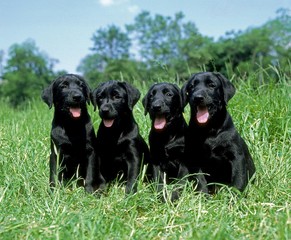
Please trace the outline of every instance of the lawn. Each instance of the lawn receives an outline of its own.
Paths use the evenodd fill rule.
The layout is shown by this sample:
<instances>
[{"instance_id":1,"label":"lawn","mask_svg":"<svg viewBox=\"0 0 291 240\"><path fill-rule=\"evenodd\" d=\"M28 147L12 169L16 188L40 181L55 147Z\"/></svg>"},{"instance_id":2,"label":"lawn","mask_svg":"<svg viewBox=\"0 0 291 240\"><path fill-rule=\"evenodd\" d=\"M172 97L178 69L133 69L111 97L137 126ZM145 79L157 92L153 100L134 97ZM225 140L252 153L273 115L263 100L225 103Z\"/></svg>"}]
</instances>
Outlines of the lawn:
<instances>
[{"instance_id":1,"label":"lawn","mask_svg":"<svg viewBox=\"0 0 291 240\"><path fill-rule=\"evenodd\" d=\"M18 110L10 108L4 101L0 105L0 239L257 239L291 239L291 147L291 128L290 121L291 93L290 84L284 76L280 76L280 81L256 87L249 83L255 79L242 82L236 81L237 92L228 107L237 128L249 146L257 169L255 181L246 190L243 194L238 194L232 189L226 187L210 198L194 192L192 186L187 186L180 199L175 203L159 201L151 186L140 181L138 194L125 197L124 188L116 183L105 194L98 198L85 193L84 189L76 187L73 183L71 188L58 188L54 194L50 193L48 186L49 171L48 164L50 147L49 142L50 130L53 113L39 98ZM133 110L143 136L147 139L150 123L148 117L146 117L140 100ZM89 108L96 130L100 121L97 112L93 112L93 108L91 104ZM148 88L142 87L142 98ZM185 114L188 119L188 109Z\"/></svg>"}]
</instances>

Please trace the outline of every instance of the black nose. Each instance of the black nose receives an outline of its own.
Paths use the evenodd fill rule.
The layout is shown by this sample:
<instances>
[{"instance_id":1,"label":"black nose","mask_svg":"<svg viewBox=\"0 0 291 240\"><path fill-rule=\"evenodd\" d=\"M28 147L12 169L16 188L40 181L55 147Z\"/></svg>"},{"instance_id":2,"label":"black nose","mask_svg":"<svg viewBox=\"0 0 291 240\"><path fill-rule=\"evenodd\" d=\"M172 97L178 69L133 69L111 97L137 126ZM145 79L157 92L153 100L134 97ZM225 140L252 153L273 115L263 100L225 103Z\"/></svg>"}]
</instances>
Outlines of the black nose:
<instances>
[{"instance_id":1,"label":"black nose","mask_svg":"<svg viewBox=\"0 0 291 240\"><path fill-rule=\"evenodd\" d=\"M194 101L198 103L203 103L204 99L205 98L201 95L198 95L194 96Z\"/></svg>"},{"instance_id":2,"label":"black nose","mask_svg":"<svg viewBox=\"0 0 291 240\"><path fill-rule=\"evenodd\" d=\"M75 102L80 102L82 97L81 95L76 93L76 95L75 93L72 97Z\"/></svg>"},{"instance_id":3,"label":"black nose","mask_svg":"<svg viewBox=\"0 0 291 240\"><path fill-rule=\"evenodd\" d=\"M160 111L161 109L161 104L159 103L155 103L152 105L152 109L155 111Z\"/></svg>"},{"instance_id":4,"label":"black nose","mask_svg":"<svg viewBox=\"0 0 291 240\"><path fill-rule=\"evenodd\" d=\"M110 109L109 108L108 106L102 106L101 109L102 113L108 113Z\"/></svg>"}]
</instances>

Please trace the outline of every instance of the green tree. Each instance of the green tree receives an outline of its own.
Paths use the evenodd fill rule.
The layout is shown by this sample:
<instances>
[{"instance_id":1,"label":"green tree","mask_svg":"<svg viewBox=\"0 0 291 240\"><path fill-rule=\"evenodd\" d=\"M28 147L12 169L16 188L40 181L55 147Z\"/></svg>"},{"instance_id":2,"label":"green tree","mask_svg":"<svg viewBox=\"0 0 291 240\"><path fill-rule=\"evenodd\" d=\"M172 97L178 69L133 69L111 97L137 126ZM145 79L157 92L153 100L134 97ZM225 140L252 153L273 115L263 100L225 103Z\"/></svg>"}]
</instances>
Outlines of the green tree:
<instances>
[{"instance_id":1,"label":"green tree","mask_svg":"<svg viewBox=\"0 0 291 240\"><path fill-rule=\"evenodd\" d=\"M269 32L267 29L259 28L251 28L243 32L230 32L224 37L219 39L219 41L210 47L211 54L212 52L213 61L208 64L207 68L211 71L218 71L230 75L235 71L239 71L243 74L256 70L261 65L263 60L267 62L269 57L270 48L272 43L269 37Z\"/></svg>"},{"instance_id":2,"label":"green tree","mask_svg":"<svg viewBox=\"0 0 291 240\"><path fill-rule=\"evenodd\" d=\"M9 50L7 63L4 68L3 81L0 87L0 93L2 97L8 97L10 102L13 106L17 106L21 104L26 100L31 99L35 97L39 97L40 93L44 86L48 84L56 75L53 71L54 64L56 63L56 60L50 59L47 55L43 53L36 47L35 42L31 40L28 40L21 44L15 44L11 46Z\"/></svg>"},{"instance_id":3,"label":"green tree","mask_svg":"<svg viewBox=\"0 0 291 240\"><path fill-rule=\"evenodd\" d=\"M252 74L254 72L260 71L260 75L259 83L263 82L265 77L268 76L274 78L272 70L268 71L268 68L280 65L281 70L282 69L290 74L291 42L291 18L287 10L282 10L278 11L279 15L274 19L269 21L262 26L248 29L244 31L240 31L236 32L232 31L228 33L210 46L209 51L212 55L212 60L207 65L207 69L211 71L219 71L230 76L233 74L246 75Z\"/></svg>"},{"instance_id":4,"label":"green tree","mask_svg":"<svg viewBox=\"0 0 291 240\"><path fill-rule=\"evenodd\" d=\"M125 59L129 58L130 52L129 54L130 45L131 47L131 42L129 38L125 32L122 32L122 30L114 25L112 25L105 29L100 29L96 31L92 38L93 44L92 51L98 53L105 61L115 59Z\"/></svg>"},{"instance_id":5,"label":"green tree","mask_svg":"<svg viewBox=\"0 0 291 240\"><path fill-rule=\"evenodd\" d=\"M112 25L107 28L97 30L92 37L93 45L91 49L93 53L88 55L83 59L78 67L78 71L82 72L85 77L91 84L95 84L97 80L98 81L103 81L109 78L120 78L120 71L128 71L126 63L130 63L130 51L131 41L127 34L117 27ZM130 64L130 68L132 68L132 64Z\"/></svg>"},{"instance_id":6,"label":"green tree","mask_svg":"<svg viewBox=\"0 0 291 240\"><path fill-rule=\"evenodd\" d=\"M135 18L135 22L131 25L127 25L127 29L138 47L140 59L146 63L152 72L156 72L161 69L165 72L172 76L178 74L182 75L186 73L187 77L189 74L189 68L197 70L203 63L207 63L211 56L207 53L206 46L211 40L210 38L204 37L199 33L194 23L190 22L184 22L184 14L181 12L176 13L174 17L158 15L152 16L148 11L144 11Z\"/></svg>"},{"instance_id":7,"label":"green tree","mask_svg":"<svg viewBox=\"0 0 291 240\"><path fill-rule=\"evenodd\" d=\"M272 48L270 54L272 57L272 64L279 65L281 70L286 74L291 75L291 67L290 69L291 61L291 19L290 10L286 9L279 9L277 12L277 17L273 20L267 22L263 27L269 30L270 34L270 38L272 42Z\"/></svg>"}]
</instances>

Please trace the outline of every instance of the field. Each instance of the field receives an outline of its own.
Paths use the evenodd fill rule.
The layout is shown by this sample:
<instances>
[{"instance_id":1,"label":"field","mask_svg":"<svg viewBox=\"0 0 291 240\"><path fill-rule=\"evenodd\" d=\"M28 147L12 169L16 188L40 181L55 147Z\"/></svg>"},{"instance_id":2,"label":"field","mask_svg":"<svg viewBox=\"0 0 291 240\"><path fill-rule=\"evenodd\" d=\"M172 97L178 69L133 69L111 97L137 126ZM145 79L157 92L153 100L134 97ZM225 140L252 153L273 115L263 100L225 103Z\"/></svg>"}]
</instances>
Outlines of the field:
<instances>
[{"instance_id":1,"label":"field","mask_svg":"<svg viewBox=\"0 0 291 240\"><path fill-rule=\"evenodd\" d=\"M279 82L266 84L255 88L250 83L254 79L241 83L236 82L237 92L228 107L238 130L247 142L257 169L255 180L242 195L226 187L210 198L194 192L191 186L186 187L181 198L175 203L159 201L151 186L140 181L138 194L124 197L124 188L116 183L111 187L107 193L99 198L86 194L82 188L75 187L73 183L71 188L60 188L52 195L49 190L48 183L49 135L53 111L48 109L46 105L39 100L30 103L21 109L16 110L11 108L4 101L0 105L0 239L166 239L254 239L258 240L291 239L291 147L291 129L290 120L291 94L290 83L282 75ZM134 110L142 134L146 139L150 124L148 117L144 117L141 101L139 101ZM89 108L96 130L100 121L91 104ZM143 97L147 89L143 87L141 91Z\"/></svg>"}]
</instances>

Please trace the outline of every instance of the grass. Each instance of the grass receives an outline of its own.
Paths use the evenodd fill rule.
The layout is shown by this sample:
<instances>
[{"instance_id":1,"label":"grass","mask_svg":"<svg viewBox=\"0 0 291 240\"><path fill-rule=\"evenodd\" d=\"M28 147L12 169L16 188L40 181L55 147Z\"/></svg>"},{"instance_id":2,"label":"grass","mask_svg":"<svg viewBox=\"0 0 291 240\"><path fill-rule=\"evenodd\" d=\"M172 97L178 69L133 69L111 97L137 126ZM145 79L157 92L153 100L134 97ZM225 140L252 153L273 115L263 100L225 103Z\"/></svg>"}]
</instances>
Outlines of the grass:
<instances>
[{"instance_id":1,"label":"grass","mask_svg":"<svg viewBox=\"0 0 291 240\"><path fill-rule=\"evenodd\" d=\"M291 140L290 113L291 99L290 82L282 81L276 84L264 85L258 88L252 88L248 81L239 85L236 96L229 103L229 108L237 128L248 144L257 169L255 182L241 195L230 189L225 187L217 195L207 198L200 194L194 193L191 186L187 186L181 198L174 204L169 202L163 203L158 200L152 186L140 182L138 194L124 197L124 188L115 183L106 194L99 198L86 194L83 189L73 186L69 188L59 187L54 194L49 193L48 184L49 135L53 111L48 109L46 105L38 99L22 109L17 110L11 109L4 101L0 105L0 239L263 239L291 239L291 216L290 211L291 189L290 183L291 175L291 153L290 144ZM143 136L147 139L150 124L148 118L144 116L141 101L139 101L134 111ZM99 118L89 105L95 128L97 129ZM142 96L147 91L144 87Z\"/></svg>"}]
</instances>

